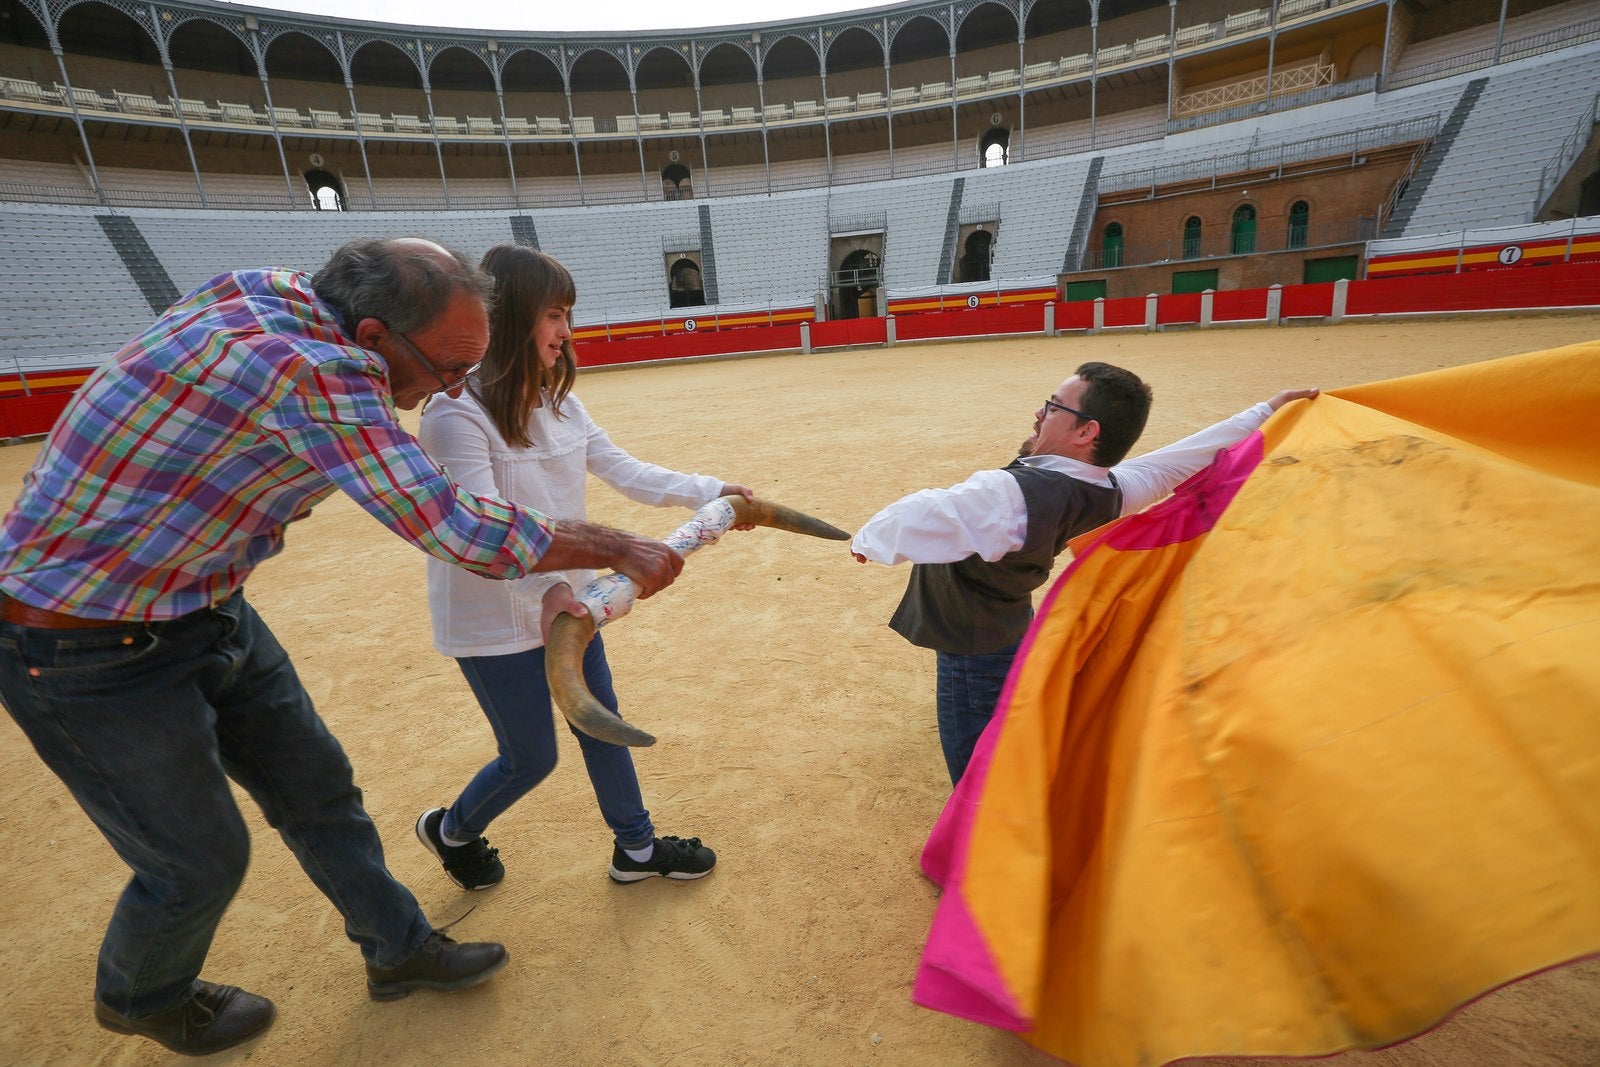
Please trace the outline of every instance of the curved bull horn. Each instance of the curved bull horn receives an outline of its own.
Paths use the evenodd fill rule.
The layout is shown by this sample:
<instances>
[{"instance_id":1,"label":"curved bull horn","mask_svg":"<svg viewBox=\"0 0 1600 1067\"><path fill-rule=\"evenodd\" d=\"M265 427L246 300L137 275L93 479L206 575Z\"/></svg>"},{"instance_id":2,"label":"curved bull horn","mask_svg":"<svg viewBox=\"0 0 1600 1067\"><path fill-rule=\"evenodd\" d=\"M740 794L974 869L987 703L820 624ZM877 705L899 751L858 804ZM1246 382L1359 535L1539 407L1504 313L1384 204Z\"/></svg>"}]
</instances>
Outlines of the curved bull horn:
<instances>
[{"instance_id":1,"label":"curved bull horn","mask_svg":"<svg viewBox=\"0 0 1600 1067\"><path fill-rule=\"evenodd\" d=\"M576 598L585 605L589 615L579 618L566 613L552 621L545 657L547 681L553 700L572 726L602 741L636 747L653 745L654 736L628 723L599 703L587 689L582 670L583 653L598 628L628 612L634 601L633 582L623 574L614 573L594 579ZM849 540L849 534L821 520L774 502L734 495L717 499L701 507L693 517L664 541L682 556L715 542L731 527L748 523L831 540Z\"/></svg>"},{"instance_id":2,"label":"curved bull horn","mask_svg":"<svg viewBox=\"0 0 1600 1067\"><path fill-rule=\"evenodd\" d=\"M633 747L645 747L655 744L654 736L630 724L602 705L589 691L583 675L582 664L585 650L597 630L593 615L578 617L563 612L552 622L545 658L547 681L553 700L573 727L602 741Z\"/></svg>"}]
</instances>

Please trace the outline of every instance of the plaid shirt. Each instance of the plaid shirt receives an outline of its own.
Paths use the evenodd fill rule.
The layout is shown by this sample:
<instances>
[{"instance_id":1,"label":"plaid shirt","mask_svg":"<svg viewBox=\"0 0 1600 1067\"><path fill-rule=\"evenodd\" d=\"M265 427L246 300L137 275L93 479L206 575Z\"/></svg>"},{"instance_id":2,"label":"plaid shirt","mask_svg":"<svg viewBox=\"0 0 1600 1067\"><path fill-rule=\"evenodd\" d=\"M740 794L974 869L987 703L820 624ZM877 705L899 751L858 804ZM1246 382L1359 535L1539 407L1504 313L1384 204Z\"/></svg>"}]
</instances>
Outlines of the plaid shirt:
<instances>
[{"instance_id":1,"label":"plaid shirt","mask_svg":"<svg viewBox=\"0 0 1600 1067\"><path fill-rule=\"evenodd\" d=\"M335 313L312 293L307 275L282 269L222 274L180 301L83 384L46 440L0 533L0 590L26 604L88 618L143 621L173 618L220 602L241 586L257 564L282 549L285 526L338 489L397 534L429 554L492 578L520 578L549 547L552 525L539 512L459 489L398 423L384 362L346 337Z\"/></svg>"}]
</instances>

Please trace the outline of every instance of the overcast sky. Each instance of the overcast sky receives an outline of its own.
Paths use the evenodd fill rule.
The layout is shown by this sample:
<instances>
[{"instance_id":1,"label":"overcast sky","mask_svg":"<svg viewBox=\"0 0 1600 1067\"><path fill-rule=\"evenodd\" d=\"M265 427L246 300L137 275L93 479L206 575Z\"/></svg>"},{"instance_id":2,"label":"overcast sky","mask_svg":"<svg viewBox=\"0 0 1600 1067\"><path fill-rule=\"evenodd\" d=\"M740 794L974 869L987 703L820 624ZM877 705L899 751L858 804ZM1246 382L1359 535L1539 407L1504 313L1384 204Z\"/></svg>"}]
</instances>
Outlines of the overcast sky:
<instances>
[{"instance_id":1,"label":"overcast sky","mask_svg":"<svg viewBox=\"0 0 1600 1067\"><path fill-rule=\"evenodd\" d=\"M534 3L505 0L457 0L448 4L422 0L255 0L250 6L347 18L433 27L533 32L550 31L599 31L682 29L776 21L876 6L871 0L765 0L755 4L733 0L694 0L690 3L643 2L639 0L590 0L586 3Z\"/></svg>"}]
</instances>

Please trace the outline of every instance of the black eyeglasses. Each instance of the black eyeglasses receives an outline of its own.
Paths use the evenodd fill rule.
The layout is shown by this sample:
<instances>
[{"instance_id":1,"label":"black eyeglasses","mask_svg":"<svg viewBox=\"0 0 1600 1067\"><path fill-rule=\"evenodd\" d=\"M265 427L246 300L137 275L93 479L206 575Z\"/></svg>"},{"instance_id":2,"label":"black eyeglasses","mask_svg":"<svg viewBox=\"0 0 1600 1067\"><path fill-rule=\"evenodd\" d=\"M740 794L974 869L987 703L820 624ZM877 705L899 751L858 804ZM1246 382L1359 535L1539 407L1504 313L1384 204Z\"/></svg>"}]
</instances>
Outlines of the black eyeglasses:
<instances>
[{"instance_id":1,"label":"black eyeglasses","mask_svg":"<svg viewBox=\"0 0 1600 1067\"><path fill-rule=\"evenodd\" d=\"M452 370L448 372L453 376L454 380L447 380L423 353L402 333L391 328L390 334L401 342L403 347L413 359L427 369L441 386L433 392L445 392L459 387L477 370L476 366L463 370Z\"/></svg>"},{"instance_id":2,"label":"black eyeglasses","mask_svg":"<svg viewBox=\"0 0 1600 1067\"><path fill-rule=\"evenodd\" d=\"M1044 406L1047 415L1051 409L1058 410L1069 413L1083 420L1092 420L1093 417L1082 411L1069 407L1058 402L1053 397L1045 399Z\"/></svg>"}]
</instances>

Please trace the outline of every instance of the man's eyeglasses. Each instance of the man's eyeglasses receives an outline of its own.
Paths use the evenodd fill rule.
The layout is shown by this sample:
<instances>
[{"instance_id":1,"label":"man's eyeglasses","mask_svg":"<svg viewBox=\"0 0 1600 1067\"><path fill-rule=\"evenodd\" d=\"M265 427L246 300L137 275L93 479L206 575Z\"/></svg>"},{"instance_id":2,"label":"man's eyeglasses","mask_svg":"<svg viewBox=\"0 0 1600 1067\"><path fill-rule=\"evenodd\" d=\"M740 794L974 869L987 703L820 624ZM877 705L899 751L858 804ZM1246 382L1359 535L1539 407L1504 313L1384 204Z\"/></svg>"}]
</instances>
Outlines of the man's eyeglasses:
<instances>
[{"instance_id":1,"label":"man's eyeglasses","mask_svg":"<svg viewBox=\"0 0 1600 1067\"><path fill-rule=\"evenodd\" d=\"M391 328L389 333L401 342L402 346L413 359L428 370L431 375L439 382L439 389L434 392L444 392L460 387L478 368L474 366L465 370L452 370L445 372L451 375L453 380L448 380L404 334Z\"/></svg>"},{"instance_id":2,"label":"man's eyeglasses","mask_svg":"<svg viewBox=\"0 0 1600 1067\"><path fill-rule=\"evenodd\" d=\"M1045 399L1044 408L1047 415L1051 409L1057 410L1071 414L1082 420L1092 420L1093 417L1082 411L1069 407L1058 402L1053 397Z\"/></svg>"}]
</instances>

